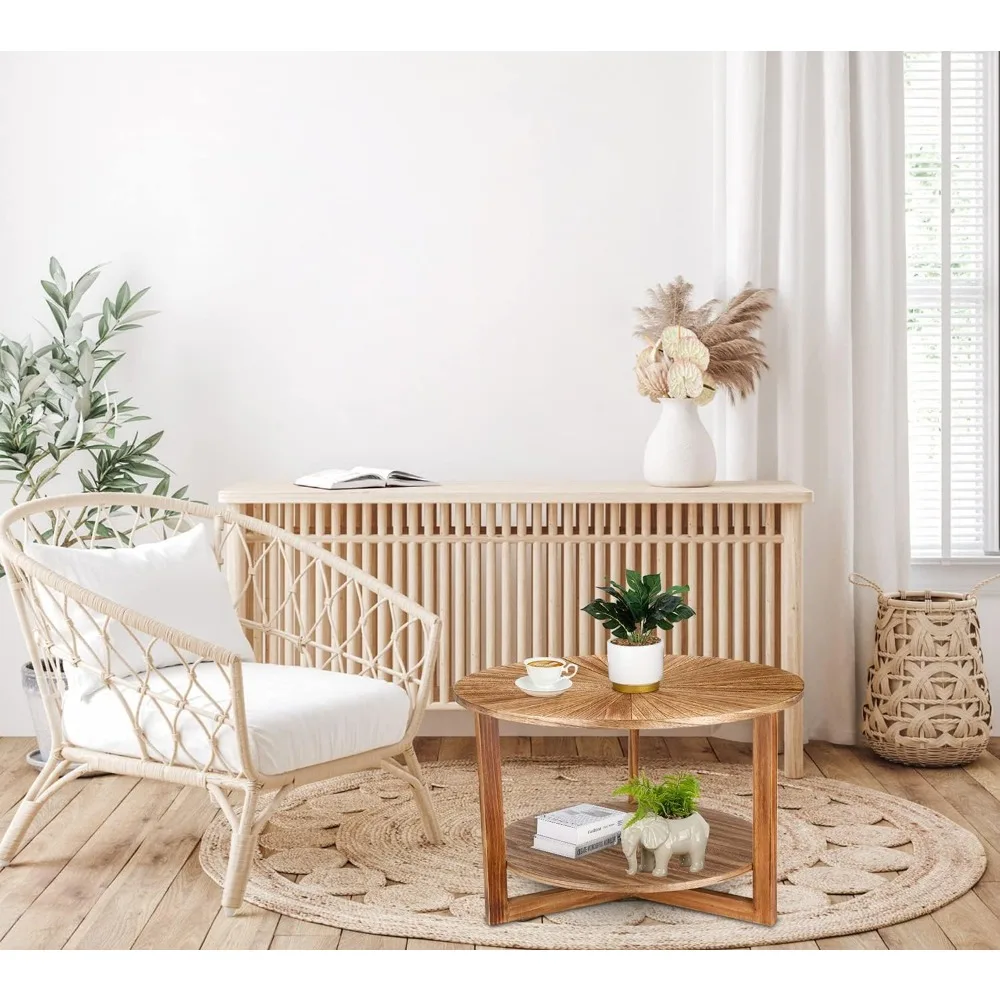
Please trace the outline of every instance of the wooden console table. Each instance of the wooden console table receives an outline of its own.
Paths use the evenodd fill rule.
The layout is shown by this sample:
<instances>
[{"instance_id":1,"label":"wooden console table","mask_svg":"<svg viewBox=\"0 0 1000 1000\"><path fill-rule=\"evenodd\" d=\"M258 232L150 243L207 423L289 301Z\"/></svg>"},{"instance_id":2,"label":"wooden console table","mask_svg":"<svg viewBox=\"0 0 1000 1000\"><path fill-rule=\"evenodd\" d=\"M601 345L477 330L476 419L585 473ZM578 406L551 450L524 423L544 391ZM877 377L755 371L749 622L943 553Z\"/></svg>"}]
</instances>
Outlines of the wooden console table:
<instances>
[{"instance_id":1,"label":"wooden console table","mask_svg":"<svg viewBox=\"0 0 1000 1000\"><path fill-rule=\"evenodd\" d=\"M693 489L660 489L641 483L467 483L430 487L327 491L278 483L245 483L221 490L219 500L241 512L313 539L439 614L444 622L439 672L431 707L457 707L453 687L460 678L495 664L515 662L532 655L586 655L606 652L606 630L580 610L608 579L622 579L626 567L661 573L665 584L689 584L688 600L698 615L668 634L668 652L752 660L802 675L801 531L802 505L812 500L811 491L788 483L747 481ZM295 587L301 590L300 610L307 616L311 597L321 589L263 554L246 568L258 577L257 594ZM802 774L802 708L798 705L785 711L785 770L791 777ZM295 656L288 643L282 648L255 650L260 658Z\"/></svg>"}]
</instances>

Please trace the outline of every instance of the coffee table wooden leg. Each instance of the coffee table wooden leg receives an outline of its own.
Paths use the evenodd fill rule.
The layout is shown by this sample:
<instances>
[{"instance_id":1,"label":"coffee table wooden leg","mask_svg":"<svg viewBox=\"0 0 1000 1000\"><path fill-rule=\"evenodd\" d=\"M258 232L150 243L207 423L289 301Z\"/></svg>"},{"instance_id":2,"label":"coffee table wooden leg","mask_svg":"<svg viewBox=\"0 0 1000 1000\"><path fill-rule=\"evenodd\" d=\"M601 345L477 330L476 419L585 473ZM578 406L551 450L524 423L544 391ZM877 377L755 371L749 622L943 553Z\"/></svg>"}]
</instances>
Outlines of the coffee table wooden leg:
<instances>
[{"instance_id":1,"label":"coffee table wooden leg","mask_svg":"<svg viewBox=\"0 0 1000 1000\"><path fill-rule=\"evenodd\" d=\"M753 743L753 804L752 827L753 877L753 918L755 922L772 925L776 922L777 866L777 782L778 760L778 713L754 718Z\"/></svg>"},{"instance_id":2,"label":"coffee table wooden leg","mask_svg":"<svg viewBox=\"0 0 1000 1000\"><path fill-rule=\"evenodd\" d=\"M628 737L628 758L629 778L637 777L639 769L640 749L639 739L640 737L640 731L636 730L630 730Z\"/></svg>"},{"instance_id":3,"label":"coffee table wooden leg","mask_svg":"<svg viewBox=\"0 0 1000 1000\"><path fill-rule=\"evenodd\" d=\"M508 921L507 866L505 829L502 792L498 719L476 712L475 725L481 820L486 920L491 926Z\"/></svg>"}]
</instances>

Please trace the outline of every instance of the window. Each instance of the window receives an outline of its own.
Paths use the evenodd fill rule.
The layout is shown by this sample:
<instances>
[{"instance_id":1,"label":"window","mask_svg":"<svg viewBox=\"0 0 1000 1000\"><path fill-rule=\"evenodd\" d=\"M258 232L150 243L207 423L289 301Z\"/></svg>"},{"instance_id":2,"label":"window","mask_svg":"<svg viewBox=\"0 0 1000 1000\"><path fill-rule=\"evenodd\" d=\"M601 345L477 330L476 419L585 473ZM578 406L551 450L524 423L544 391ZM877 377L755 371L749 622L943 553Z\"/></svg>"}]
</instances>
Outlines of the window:
<instances>
[{"instance_id":1,"label":"window","mask_svg":"<svg viewBox=\"0 0 1000 1000\"><path fill-rule=\"evenodd\" d=\"M996 553L1000 533L998 495L1000 410L998 406L998 367L1000 363L997 300L998 278L997 53L973 52L905 53L904 73L905 97L906 214L911 542L913 559L963 559Z\"/></svg>"}]
</instances>

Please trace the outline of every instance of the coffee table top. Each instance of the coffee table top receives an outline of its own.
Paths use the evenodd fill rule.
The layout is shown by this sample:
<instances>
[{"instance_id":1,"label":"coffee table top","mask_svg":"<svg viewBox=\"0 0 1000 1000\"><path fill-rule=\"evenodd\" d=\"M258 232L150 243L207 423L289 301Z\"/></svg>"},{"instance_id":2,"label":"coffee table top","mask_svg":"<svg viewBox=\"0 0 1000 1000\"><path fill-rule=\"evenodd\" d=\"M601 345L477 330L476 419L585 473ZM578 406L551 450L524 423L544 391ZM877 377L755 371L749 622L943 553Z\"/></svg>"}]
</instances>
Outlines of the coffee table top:
<instances>
[{"instance_id":1,"label":"coffee table top","mask_svg":"<svg viewBox=\"0 0 1000 1000\"><path fill-rule=\"evenodd\" d=\"M522 663L495 667L461 678L455 685L455 699L466 708L504 720L544 726L636 730L711 725L748 719L786 709L802 699L803 683L800 677L776 668L743 661L709 657L677 655L666 657L662 683L658 691L640 694L627 694L614 691L608 678L606 660L603 656L564 657L580 666L570 689L552 698L537 698L521 693L513 681L527 672Z\"/></svg>"}]
</instances>

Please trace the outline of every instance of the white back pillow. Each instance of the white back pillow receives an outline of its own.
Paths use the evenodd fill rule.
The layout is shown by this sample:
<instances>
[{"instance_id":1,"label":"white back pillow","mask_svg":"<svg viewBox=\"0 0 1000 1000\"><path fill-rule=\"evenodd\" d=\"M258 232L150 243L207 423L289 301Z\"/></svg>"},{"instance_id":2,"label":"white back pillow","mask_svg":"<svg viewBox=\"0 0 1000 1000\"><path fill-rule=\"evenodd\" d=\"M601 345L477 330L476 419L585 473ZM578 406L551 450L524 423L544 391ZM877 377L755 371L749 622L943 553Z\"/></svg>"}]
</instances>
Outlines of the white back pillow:
<instances>
[{"instance_id":1,"label":"white back pillow","mask_svg":"<svg viewBox=\"0 0 1000 1000\"><path fill-rule=\"evenodd\" d=\"M237 617L225 578L218 567L206 524L201 525L163 541L113 549L68 548L32 543L25 547L26 555L67 579L103 597L178 630L236 653L245 661L255 658ZM60 592L37 592L45 613L58 633L52 655L61 659L72 689L84 695L100 688L100 674L108 662L113 674L125 677L145 671L150 663L156 667L176 665L182 660L171 644L128 628L72 600L65 601L73 633L65 623L64 596ZM77 666L91 668L84 673Z\"/></svg>"}]
</instances>

